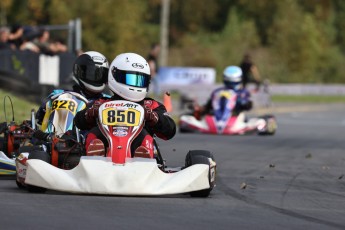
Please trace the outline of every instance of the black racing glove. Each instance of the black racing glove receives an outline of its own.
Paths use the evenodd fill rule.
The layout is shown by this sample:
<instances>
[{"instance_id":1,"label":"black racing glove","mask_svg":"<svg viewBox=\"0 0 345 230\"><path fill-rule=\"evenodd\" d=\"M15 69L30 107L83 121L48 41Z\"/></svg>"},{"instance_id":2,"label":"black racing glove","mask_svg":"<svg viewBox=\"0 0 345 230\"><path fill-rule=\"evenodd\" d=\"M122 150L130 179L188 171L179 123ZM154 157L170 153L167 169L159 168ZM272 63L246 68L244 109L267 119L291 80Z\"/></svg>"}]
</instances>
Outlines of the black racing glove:
<instances>
[{"instance_id":1,"label":"black racing glove","mask_svg":"<svg viewBox=\"0 0 345 230\"><path fill-rule=\"evenodd\" d=\"M144 107L145 113L145 117L146 123L147 121L150 126L154 126L158 122L159 118L157 113L150 108L145 106Z\"/></svg>"},{"instance_id":2,"label":"black racing glove","mask_svg":"<svg viewBox=\"0 0 345 230\"><path fill-rule=\"evenodd\" d=\"M85 113L85 119L88 124L93 124L98 115L100 105L103 104L99 101L95 101L92 106L88 109L87 110Z\"/></svg>"}]
</instances>

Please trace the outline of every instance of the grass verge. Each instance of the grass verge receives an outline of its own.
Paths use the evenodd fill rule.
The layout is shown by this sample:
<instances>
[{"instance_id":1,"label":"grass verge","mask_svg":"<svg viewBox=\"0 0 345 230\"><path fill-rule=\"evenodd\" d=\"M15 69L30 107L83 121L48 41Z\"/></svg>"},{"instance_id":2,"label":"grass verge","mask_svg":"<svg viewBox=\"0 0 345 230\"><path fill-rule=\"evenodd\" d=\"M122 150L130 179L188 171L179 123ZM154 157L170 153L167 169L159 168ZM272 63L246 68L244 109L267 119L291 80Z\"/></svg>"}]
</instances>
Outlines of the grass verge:
<instances>
[{"instance_id":1,"label":"grass verge","mask_svg":"<svg viewBox=\"0 0 345 230\"><path fill-rule=\"evenodd\" d=\"M32 109L38 110L39 105L36 104L28 101L24 98L18 97L13 94L3 90L0 90L0 122L5 122L7 117L7 122L11 121L13 116L14 115L14 120L18 123L20 123L24 120L26 120L30 119L30 114ZM14 114L12 113L11 101L12 101ZM4 106L5 103L5 108Z\"/></svg>"},{"instance_id":2,"label":"grass verge","mask_svg":"<svg viewBox=\"0 0 345 230\"><path fill-rule=\"evenodd\" d=\"M272 102L276 102L301 103L345 103L345 96L341 95L272 95L271 98Z\"/></svg>"}]
</instances>

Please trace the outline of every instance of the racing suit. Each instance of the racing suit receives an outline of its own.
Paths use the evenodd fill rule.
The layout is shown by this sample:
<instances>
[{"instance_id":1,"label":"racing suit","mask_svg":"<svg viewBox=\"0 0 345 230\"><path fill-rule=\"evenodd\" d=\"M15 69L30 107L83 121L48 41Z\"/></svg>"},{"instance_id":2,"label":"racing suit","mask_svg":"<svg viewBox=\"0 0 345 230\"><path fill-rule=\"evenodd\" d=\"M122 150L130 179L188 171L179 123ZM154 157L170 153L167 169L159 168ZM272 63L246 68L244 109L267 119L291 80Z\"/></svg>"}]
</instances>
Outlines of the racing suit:
<instances>
[{"instance_id":1,"label":"racing suit","mask_svg":"<svg viewBox=\"0 0 345 230\"><path fill-rule=\"evenodd\" d=\"M165 106L161 103L151 98L145 98L145 99L137 103L143 106L145 111L145 118L146 122L144 127L137 137L133 141L131 147L131 153L133 157L135 152L138 147L143 146L148 152L151 158L153 158L154 152L153 139L153 135L155 135L163 140L167 140L173 138L176 132L176 125L173 119L169 115L166 110ZM97 115L99 106L104 103L108 101L117 100L125 100L117 95L115 95L110 99L102 98L91 103L83 110L78 112L74 120L75 124L79 129L84 130L91 129L87 136L85 146L87 150L91 142L96 139L100 139L106 147L108 143L106 138L101 132L97 125L96 120ZM89 113L91 113L96 110L96 114L90 116ZM97 105L92 111L92 108L96 103Z\"/></svg>"},{"instance_id":2,"label":"racing suit","mask_svg":"<svg viewBox=\"0 0 345 230\"><path fill-rule=\"evenodd\" d=\"M46 113L46 105L47 101L51 100L52 97L56 95L61 94L65 92L75 92L85 97L89 102L103 97L107 97L109 98L111 97L107 95L102 93L92 94L94 95L88 94L81 89L79 85L75 84L72 90L68 90L58 89L52 91L48 96L44 103L42 103L37 112L35 116L36 118L37 124L42 125L42 122Z\"/></svg>"},{"instance_id":3,"label":"racing suit","mask_svg":"<svg viewBox=\"0 0 345 230\"><path fill-rule=\"evenodd\" d=\"M252 107L252 101L250 97L250 94L248 90L241 88L243 89L236 90L225 87L220 87L222 88L215 89L212 93L210 98L205 105L201 112L201 115L210 114L214 113L213 112L213 106L217 103L221 103L219 104L225 103L221 100L225 99L219 95L225 95L228 93L232 94L231 93L235 92L236 94L236 102L235 106L233 110L233 115L236 115L243 111L250 110Z\"/></svg>"}]
</instances>

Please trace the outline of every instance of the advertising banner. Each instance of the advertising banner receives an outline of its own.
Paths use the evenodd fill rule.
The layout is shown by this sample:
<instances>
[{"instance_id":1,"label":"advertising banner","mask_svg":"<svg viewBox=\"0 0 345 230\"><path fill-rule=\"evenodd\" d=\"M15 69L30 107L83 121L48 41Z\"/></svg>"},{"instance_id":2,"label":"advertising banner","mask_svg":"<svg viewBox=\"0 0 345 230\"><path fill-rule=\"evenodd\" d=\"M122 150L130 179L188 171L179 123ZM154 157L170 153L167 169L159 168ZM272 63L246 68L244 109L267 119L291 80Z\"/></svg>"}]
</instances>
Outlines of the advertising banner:
<instances>
[{"instance_id":1,"label":"advertising banner","mask_svg":"<svg viewBox=\"0 0 345 230\"><path fill-rule=\"evenodd\" d=\"M193 84L194 85L214 85L216 78L216 73L215 69L211 68L195 67L160 67L158 74L157 79L160 86L185 86Z\"/></svg>"}]
</instances>

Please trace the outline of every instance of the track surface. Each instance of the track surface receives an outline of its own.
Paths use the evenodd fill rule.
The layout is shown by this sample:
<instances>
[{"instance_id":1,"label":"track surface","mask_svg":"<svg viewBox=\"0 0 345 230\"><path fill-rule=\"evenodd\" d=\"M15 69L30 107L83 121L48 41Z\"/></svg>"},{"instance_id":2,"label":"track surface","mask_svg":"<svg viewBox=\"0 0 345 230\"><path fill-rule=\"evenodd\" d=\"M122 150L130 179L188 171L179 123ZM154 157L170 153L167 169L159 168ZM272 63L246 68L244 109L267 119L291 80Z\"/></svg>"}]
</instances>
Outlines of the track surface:
<instances>
[{"instance_id":1,"label":"track surface","mask_svg":"<svg viewBox=\"0 0 345 230\"><path fill-rule=\"evenodd\" d=\"M176 166L183 165L185 155L189 149L205 149L213 152L218 165L218 176L217 186L208 199L191 198L187 195L182 195L163 197L125 197L73 195L50 191L45 194L31 194L17 188L13 179L0 179L0 229L200 229L345 229L345 170L344 166L345 158L345 105L336 108L332 107L328 112L301 112L276 114L279 126L278 132L272 137L250 136L223 136L179 134L169 142L160 142L161 149L169 165Z\"/></svg>"}]
</instances>

